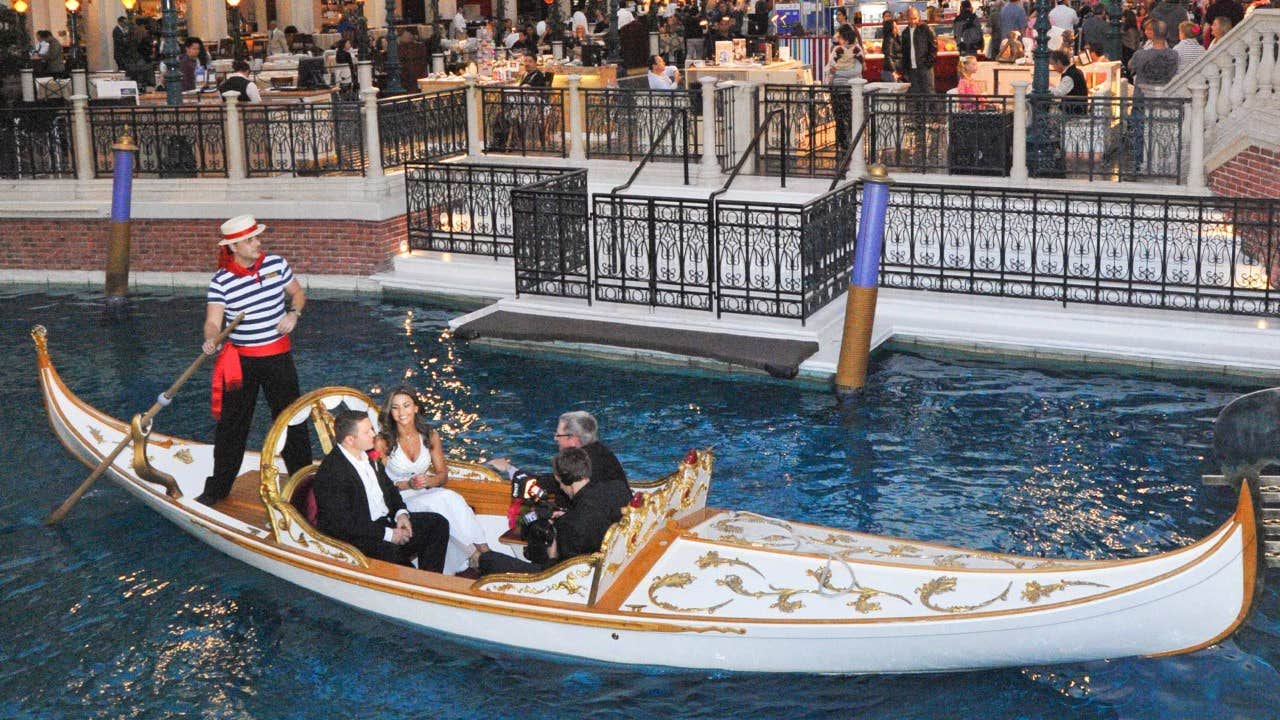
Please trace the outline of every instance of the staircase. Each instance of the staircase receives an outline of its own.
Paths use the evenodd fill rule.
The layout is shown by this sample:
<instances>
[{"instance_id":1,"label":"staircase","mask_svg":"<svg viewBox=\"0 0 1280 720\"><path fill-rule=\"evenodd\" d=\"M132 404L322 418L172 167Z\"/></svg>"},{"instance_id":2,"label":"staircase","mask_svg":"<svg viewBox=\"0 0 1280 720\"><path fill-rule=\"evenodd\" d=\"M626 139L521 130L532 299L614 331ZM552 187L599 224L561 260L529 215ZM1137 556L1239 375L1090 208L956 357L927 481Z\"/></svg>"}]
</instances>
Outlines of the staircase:
<instances>
[{"instance_id":1,"label":"staircase","mask_svg":"<svg viewBox=\"0 0 1280 720\"><path fill-rule=\"evenodd\" d=\"M1280 112L1280 9L1266 9L1253 11L1245 20L1212 46L1200 60L1181 70L1159 94L1180 97L1205 93L1201 153L1210 176L1210 185L1218 194L1276 197L1280 192ZM1198 149L1195 136L1191 139L1192 153ZM1247 156L1233 163L1241 155Z\"/></svg>"}]
</instances>

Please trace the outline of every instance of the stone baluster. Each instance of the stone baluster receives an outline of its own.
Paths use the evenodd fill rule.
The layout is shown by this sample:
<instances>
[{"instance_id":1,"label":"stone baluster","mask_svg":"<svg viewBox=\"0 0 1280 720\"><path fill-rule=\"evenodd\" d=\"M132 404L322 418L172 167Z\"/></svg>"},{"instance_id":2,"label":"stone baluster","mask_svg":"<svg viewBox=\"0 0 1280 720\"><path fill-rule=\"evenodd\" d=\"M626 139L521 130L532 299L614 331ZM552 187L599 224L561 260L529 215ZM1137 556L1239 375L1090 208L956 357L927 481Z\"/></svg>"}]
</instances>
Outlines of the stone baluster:
<instances>
[{"instance_id":1,"label":"stone baluster","mask_svg":"<svg viewBox=\"0 0 1280 720\"><path fill-rule=\"evenodd\" d=\"M569 158L575 160L585 160L585 122L582 93L580 91L581 76L577 74L569 74L568 79L569 137Z\"/></svg>"},{"instance_id":2,"label":"stone baluster","mask_svg":"<svg viewBox=\"0 0 1280 720\"><path fill-rule=\"evenodd\" d=\"M1265 99L1274 92L1276 84L1275 74L1276 70L1276 32L1270 29L1262 31L1260 46L1261 58L1258 73L1258 92Z\"/></svg>"},{"instance_id":3,"label":"stone baluster","mask_svg":"<svg viewBox=\"0 0 1280 720\"><path fill-rule=\"evenodd\" d=\"M716 77L712 75L703 75L698 78L701 85L702 116L701 121L701 174L706 177L716 177L720 172L716 150L716 120L715 85L717 81Z\"/></svg>"},{"instance_id":4,"label":"stone baluster","mask_svg":"<svg viewBox=\"0 0 1280 720\"><path fill-rule=\"evenodd\" d=\"M482 113L480 91L476 83L477 76L471 72L464 76L466 84L466 105L468 140L468 155L472 157L479 157L482 151L481 112Z\"/></svg>"},{"instance_id":5,"label":"stone baluster","mask_svg":"<svg viewBox=\"0 0 1280 720\"><path fill-rule=\"evenodd\" d=\"M1204 159L1206 143L1204 122L1207 90L1207 86L1203 80L1195 78L1190 85L1191 107L1188 130L1189 140L1189 151L1187 185L1189 190L1199 193L1205 189L1206 184Z\"/></svg>"},{"instance_id":6,"label":"stone baluster","mask_svg":"<svg viewBox=\"0 0 1280 720\"><path fill-rule=\"evenodd\" d=\"M1234 75L1232 79L1230 97L1232 108L1241 106L1245 99L1245 83L1247 55L1247 51L1243 44L1237 44L1231 50L1231 56L1234 63Z\"/></svg>"},{"instance_id":7,"label":"stone baluster","mask_svg":"<svg viewBox=\"0 0 1280 720\"><path fill-rule=\"evenodd\" d=\"M1258 92L1259 82L1258 78L1260 61L1260 54L1263 38L1261 33L1254 33L1246 37L1246 46L1244 50L1247 64L1245 70L1243 86L1243 99L1247 102L1252 101Z\"/></svg>"},{"instance_id":8,"label":"stone baluster","mask_svg":"<svg viewBox=\"0 0 1280 720\"><path fill-rule=\"evenodd\" d=\"M228 180L243 180L247 175L244 130L238 106L239 91L229 91L222 94L225 103L224 110L224 137Z\"/></svg>"},{"instance_id":9,"label":"stone baluster","mask_svg":"<svg viewBox=\"0 0 1280 720\"><path fill-rule=\"evenodd\" d=\"M34 70L31 68L24 68L20 70L21 84L22 102L29 103L36 101L36 87L34 77Z\"/></svg>"},{"instance_id":10,"label":"stone baluster","mask_svg":"<svg viewBox=\"0 0 1280 720\"><path fill-rule=\"evenodd\" d=\"M1225 55L1216 59L1216 64L1220 71L1219 80L1219 88L1217 104L1217 113L1218 123L1222 123L1230 115L1232 108L1232 101L1231 97L1234 74L1234 69L1231 57Z\"/></svg>"},{"instance_id":11,"label":"stone baluster","mask_svg":"<svg viewBox=\"0 0 1280 720\"><path fill-rule=\"evenodd\" d=\"M76 175L78 180L90 180L94 179L95 165L91 129L87 111L89 96L82 94L78 94L71 97L73 112L73 150L76 160Z\"/></svg>"},{"instance_id":12,"label":"stone baluster","mask_svg":"<svg viewBox=\"0 0 1280 720\"><path fill-rule=\"evenodd\" d=\"M1218 105L1220 81L1220 71L1216 64L1208 64L1202 70L1202 77L1207 82L1208 90L1207 99L1204 114L1206 133L1215 134L1218 122Z\"/></svg>"},{"instance_id":13,"label":"stone baluster","mask_svg":"<svg viewBox=\"0 0 1280 720\"><path fill-rule=\"evenodd\" d=\"M865 119L864 98L865 79L861 77L850 80L852 109L849 133L857 133ZM859 139L852 152L848 174L849 179L859 180L866 174L865 147L866 132Z\"/></svg>"},{"instance_id":14,"label":"stone baluster","mask_svg":"<svg viewBox=\"0 0 1280 720\"><path fill-rule=\"evenodd\" d=\"M1272 54L1275 59L1273 72L1272 73L1271 84L1274 92L1280 95L1280 37L1280 33L1273 33Z\"/></svg>"},{"instance_id":15,"label":"stone baluster","mask_svg":"<svg viewBox=\"0 0 1280 720\"><path fill-rule=\"evenodd\" d=\"M364 125L365 135L364 139L366 159L365 177L380 177L384 175L377 102L378 90L372 88L361 92L361 99L363 103Z\"/></svg>"},{"instance_id":16,"label":"stone baluster","mask_svg":"<svg viewBox=\"0 0 1280 720\"><path fill-rule=\"evenodd\" d=\"M1028 169L1026 155L1027 123L1027 91L1030 83L1022 78L1011 82L1014 92L1013 121L1013 137L1011 179L1016 182L1025 182L1028 178Z\"/></svg>"}]
</instances>

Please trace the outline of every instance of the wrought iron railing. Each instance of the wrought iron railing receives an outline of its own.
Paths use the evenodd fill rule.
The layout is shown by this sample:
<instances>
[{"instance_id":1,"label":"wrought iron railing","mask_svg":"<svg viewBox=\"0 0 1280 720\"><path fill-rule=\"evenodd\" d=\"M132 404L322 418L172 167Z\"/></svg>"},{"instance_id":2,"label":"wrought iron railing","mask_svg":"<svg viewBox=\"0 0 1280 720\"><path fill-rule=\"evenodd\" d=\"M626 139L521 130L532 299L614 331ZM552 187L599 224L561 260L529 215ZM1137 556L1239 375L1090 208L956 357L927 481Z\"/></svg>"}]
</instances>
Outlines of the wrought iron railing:
<instances>
[{"instance_id":1,"label":"wrought iron railing","mask_svg":"<svg viewBox=\"0 0 1280 720\"><path fill-rule=\"evenodd\" d=\"M732 85L715 88L715 112L716 124L715 151L718 163L723 172L728 172L732 168L737 156L733 123L736 109L736 87Z\"/></svg>"},{"instance_id":2,"label":"wrought iron railing","mask_svg":"<svg viewBox=\"0 0 1280 720\"><path fill-rule=\"evenodd\" d=\"M482 93L482 120L485 151L491 153L508 153L524 155L550 155L567 156L566 129L566 99L564 90L556 88L515 87L511 88L483 88Z\"/></svg>"},{"instance_id":3,"label":"wrought iron railing","mask_svg":"<svg viewBox=\"0 0 1280 720\"><path fill-rule=\"evenodd\" d=\"M262 105L250 104L241 107L247 172L250 177L280 174L300 176L307 175L357 175L363 173L365 165L363 114L361 104L352 102L321 102Z\"/></svg>"},{"instance_id":4,"label":"wrought iron railing","mask_svg":"<svg viewBox=\"0 0 1280 720\"><path fill-rule=\"evenodd\" d=\"M644 89L590 88L581 90L584 103L585 137L585 150L587 158L600 157L635 159L643 156L653 147L653 159L683 161L700 153L697 124L692 116L701 103L700 96L679 89L670 91ZM667 122L674 118L676 132L668 133L660 143L657 138Z\"/></svg>"},{"instance_id":5,"label":"wrought iron railing","mask_svg":"<svg viewBox=\"0 0 1280 720\"><path fill-rule=\"evenodd\" d=\"M602 301L705 310L715 310L714 282L715 278L713 230L711 223L711 202L705 199L682 199L596 194L593 199L595 297Z\"/></svg>"},{"instance_id":6,"label":"wrought iron railing","mask_svg":"<svg viewBox=\"0 0 1280 720\"><path fill-rule=\"evenodd\" d=\"M511 200L513 215L513 246L516 293L536 294L591 299L591 284L587 184L587 170L581 169L563 173L551 178L512 189Z\"/></svg>"},{"instance_id":7,"label":"wrought iron railing","mask_svg":"<svg viewBox=\"0 0 1280 720\"><path fill-rule=\"evenodd\" d=\"M512 189L562 175L573 170L566 168L543 168L485 164L429 162L415 162L405 165L408 234L411 248L496 257L511 257L513 240Z\"/></svg>"},{"instance_id":8,"label":"wrought iron railing","mask_svg":"<svg viewBox=\"0 0 1280 720\"><path fill-rule=\"evenodd\" d=\"M0 177L20 179L74 177L76 168L73 147L71 114L68 106L61 102L0 109Z\"/></svg>"},{"instance_id":9,"label":"wrought iron railing","mask_svg":"<svg viewBox=\"0 0 1280 720\"><path fill-rule=\"evenodd\" d=\"M873 93L865 96L864 105L868 120L866 161L883 164L890 170L920 173L939 172L978 175L1009 175L1012 160L1013 120L1013 98L1005 96L909 95L890 93Z\"/></svg>"},{"instance_id":10,"label":"wrought iron railing","mask_svg":"<svg viewBox=\"0 0 1280 720\"><path fill-rule=\"evenodd\" d=\"M1183 170L1183 124L1190 100L1180 98L1154 98L1138 96L1130 98L1092 97L1087 102L1056 98L1030 101L1028 133L1028 171L1034 177L1063 177L1133 181L1180 181Z\"/></svg>"},{"instance_id":11,"label":"wrought iron railing","mask_svg":"<svg viewBox=\"0 0 1280 720\"><path fill-rule=\"evenodd\" d=\"M466 89L459 89L427 94L415 94L382 99L377 104L379 135L383 167L394 167L413 160L427 160L463 154L467 151Z\"/></svg>"},{"instance_id":12,"label":"wrought iron railing","mask_svg":"<svg viewBox=\"0 0 1280 720\"><path fill-rule=\"evenodd\" d=\"M817 85L764 85L758 89L759 118L771 117L769 126L761 144L757 161L757 173L775 175L782 173L784 164L786 174L812 176L829 174L840 156L851 119L852 106L849 91Z\"/></svg>"},{"instance_id":13,"label":"wrought iron railing","mask_svg":"<svg viewBox=\"0 0 1280 720\"><path fill-rule=\"evenodd\" d=\"M1271 316L1280 311L1280 291L1276 291L1280 269L1280 201L1235 198L1135 196L1096 193L964 188L897 184L891 189L880 280L882 286L1072 302Z\"/></svg>"},{"instance_id":14,"label":"wrought iron railing","mask_svg":"<svg viewBox=\"0 0 1280 720\"><path fill-rule=\"evenodd\" d=\"M134 162L135 174L174 177L227 176L224 112L221 104L197 104L181 106L111 106L91 107L87 109L94 155L93 162L95 177L112 175L114 160L111 146L123 135L130 134L139 148Z\"/></svg>"}]
</instances>

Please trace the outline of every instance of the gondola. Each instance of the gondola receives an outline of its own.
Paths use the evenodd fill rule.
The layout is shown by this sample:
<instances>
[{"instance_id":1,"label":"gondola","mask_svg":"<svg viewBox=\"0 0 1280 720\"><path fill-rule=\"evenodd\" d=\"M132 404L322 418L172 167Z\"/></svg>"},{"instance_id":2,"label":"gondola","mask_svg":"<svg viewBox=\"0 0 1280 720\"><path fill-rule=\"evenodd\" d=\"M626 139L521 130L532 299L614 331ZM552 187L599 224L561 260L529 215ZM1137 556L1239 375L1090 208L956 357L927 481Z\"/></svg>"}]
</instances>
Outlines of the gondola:
<instances>
[{"instance_id":1,"label":"gondola","mask_svg":"<svg viewBox=\"0 0 1280 720\"><path fill-rule=\"evenodd\" d=\"M714 463L711 451L690 451L671 475L647 488L639 505L625 510L597 553L568 560L537 574L491 576L476 580L383 563L316 531L293 501L315 466L289 477L278 457L287 423L312 421L323 449L329 449L332 412L340 406L377 415L370 397L353 388L331 387L309 392L283 413L267 434L262 453L248 453L231 495L212 508L195 502L211 465L213 447L116 418L91 407L68 390L50 360L44 328L34 329L40 381L52 429L67 450L91 468L129 436L134 452L118 457L107 472L116 483L167 520L222 553L307 590L368 613L429 632L611 663L739 671L837 673L917 673L1062 663L1131 656L1161 656L1195 651L1226 639L1247 617L1261 573L1254 500L1247 483L1242 484L1234 514L1206 538L1171 552L1131 559L1073 560L1010 555L879 536L778 519L747 511L705 508ZM503 549L511 485L482 465L458 462L449 467L449 486L466 498L491 536L490 546Z\"/></svg>"}]
</instances>

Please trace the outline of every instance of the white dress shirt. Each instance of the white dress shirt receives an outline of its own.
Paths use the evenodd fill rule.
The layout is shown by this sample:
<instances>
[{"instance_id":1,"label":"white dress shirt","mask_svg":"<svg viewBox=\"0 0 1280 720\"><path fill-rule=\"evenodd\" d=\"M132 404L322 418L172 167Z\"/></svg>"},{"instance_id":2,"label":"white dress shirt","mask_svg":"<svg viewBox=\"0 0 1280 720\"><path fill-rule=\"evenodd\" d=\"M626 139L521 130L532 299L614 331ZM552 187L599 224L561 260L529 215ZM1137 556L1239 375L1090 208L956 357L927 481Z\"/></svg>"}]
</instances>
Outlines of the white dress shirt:
<instances>
[{"instance_id":1,"label":"white dress shirt","mask_svg":"<svg viewBox=\"0 0 1280 720\"><path fill-rule=\"evenodd\" d=\"M375 521L389 515L389 508L386 503L382 490L377 478L376 472L367 457L358 458L350 453L345 446L339 445L339 449L355 469L364 487L367 497L370 520ZM384 541L391 542L393 537L393 528L384 528ZM397 521L401 513L408 515L406 510L400 510L396 516Z\"/></svg>"},{"instance_id":2,"label":"white dress shirt","mask_svg":"<svg viewBox=\"0 0 1280 720\"><path fill-rule=\"evenodd\" d=\"M655 74L651 69L648 73L648 83L650 89L667 90L673 90L679 88L674 79L676 69L673 65L665 68L664 74Z\"/></svg>"},{"instance_id":3,"label":"white dress shirt","mask_svg":"<svg viewBox=\"0 0 1280 720\"><path fill-rule=\"evenodd\" d=\"M1059 4L1052 9L1048 14L1048 18L1052 26L1066 30L1073 30L1078 20L1078 15L1075 10L1066 4Z\"/></svg>"}]
</instances>

